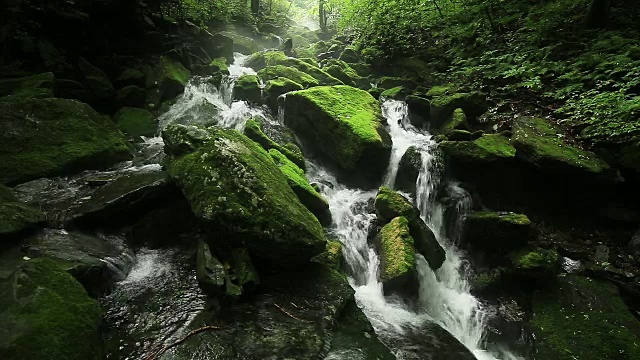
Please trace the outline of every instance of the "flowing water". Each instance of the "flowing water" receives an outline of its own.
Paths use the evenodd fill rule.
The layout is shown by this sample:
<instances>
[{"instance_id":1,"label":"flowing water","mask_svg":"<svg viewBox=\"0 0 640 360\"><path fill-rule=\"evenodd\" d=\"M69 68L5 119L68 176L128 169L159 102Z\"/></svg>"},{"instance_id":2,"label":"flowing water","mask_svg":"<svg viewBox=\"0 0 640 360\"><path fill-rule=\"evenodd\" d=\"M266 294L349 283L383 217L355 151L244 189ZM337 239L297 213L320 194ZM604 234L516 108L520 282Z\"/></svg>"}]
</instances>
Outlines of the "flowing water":
<instances>
[{"instance_id":1,"label":"flowing water","mask_svg":"<svg viewBox=\"0 0 640 360\"><path fill-rule=\"evenodd\" d=\"M415 146L421 155L423 165L416 183L417 191L414 202L421 212L421 216L433 231L448 256L440 269L432 271L425 259L418 255L416 262L420 283L418 305L396 296L385 296L378 275L379 257L368 241L375 217L370 205L378 189L352 189L338 182L333 174L320 165L309 161L307 177L321 185L322 192L329 202L334 223L331 230L343 244L343 252L350 275L350 284L355 290L357 302L371 322L380 338L393 350L398 359L420 358L412 355L413 345L405 339L412 329L424 328L424 324L438 324L452 335L479 359L517 359L507 352L496 355L484 349L483 339L486 320L492 315L492 309L485 306L470 294L468 277L470 266L456 245L460 232L462 217L470 208L470 195L454 183L441 185L442 167L438 160L436 143L428 133L414 128L409 122L406 103L398 101L384 101L382 108L393 142L392 153L384 184L393 188L401 157L410 146ZM152 318L177 325L160 335L164 342L186 325L189 318L203 306L204 300L197 288L190 269L178 268L173 255L144 251L138 254L138 265L109 298L111 305L111 318L117 323L122 312L131 311L135 314L133 323L127 321L116 328L122 331L132 331L129 327L154 325L144 323L151 320L135 307L142 290L149 291L162 310L164 303L149 289L158 288L161 295L165 287L184 295L176 300L183 311L176 321L171 322L165 311L152 311ZM271 117L267 109L253 107L243 101L232 101L233 85L238 76L255 72L243 66L244 56L236 55L236 62L229 68L230 73L217 88L206 78L193 78L184 93L160 120L161 129L173 123L215 125L242 130L247 119L253 116L258 116L277 125L283 111L281 107L276 120ZM444 222L445 209L436 199L437 189L444 187L454 200L456 216ZM181 278L179 289L172 289L167 283ZM157 145L162 143L159 137L147 141ZM120 349L133 345L122 343Z\"/></svg>"}]
</instances>

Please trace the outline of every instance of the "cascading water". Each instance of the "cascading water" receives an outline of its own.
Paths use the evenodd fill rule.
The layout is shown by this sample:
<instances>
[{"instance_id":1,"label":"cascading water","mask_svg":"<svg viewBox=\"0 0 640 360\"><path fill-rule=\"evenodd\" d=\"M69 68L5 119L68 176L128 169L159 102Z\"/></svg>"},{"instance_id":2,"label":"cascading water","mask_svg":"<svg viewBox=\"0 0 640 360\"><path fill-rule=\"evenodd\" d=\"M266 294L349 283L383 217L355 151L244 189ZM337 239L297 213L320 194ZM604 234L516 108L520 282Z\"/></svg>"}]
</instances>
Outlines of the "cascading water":
<instances>
[{"instance_id":1,"label":"cascading water","mask_svg":"<svg viewBox=\"0 0 640 360\"><path fill-rule=\"evenodd\" d=\"M499 358L482 348L485 323L491 313L491 309L485 307L469 292L470 286L467 279L469 267L456 245L460 232L462 216L470 209L470 198L468 193L455 184L448 184L448 190L455 201L457 214L448 232L444 225L442 207L435 198L442 171L436 154L437 146L431 135L417 130L409 122L407 104L399 101L385 101L382 106L383 113L388 122L393 144L391 159L384 181L387 186L393 186L401 157L410 146L414 146L421 153L422 167L417 182L416 206L420 209L422 217L432 230L447 253L447 258L441 268L434 272L422 256L417 256L416 264L420 280L420 310L416 311L397 297L385 297L378 276L379 258L367 241L369 231L375 216L367 211L368 202L375 196L376 191L350 189L341 184L326 170L314 164L310 164L308 175L311 181L332 185L321 188L329 203L334 222L333 232L343 243L343 252L351 274L350 282L356 291L356 299L374 326L379 336L396 354L399 359L411 358L410 352L405 349L403 338L409 329L418 328L429 322L435 322L445 329L481 360L502 358L515 359L511 354L503 353Z\"/></svg>"}]
</instances>

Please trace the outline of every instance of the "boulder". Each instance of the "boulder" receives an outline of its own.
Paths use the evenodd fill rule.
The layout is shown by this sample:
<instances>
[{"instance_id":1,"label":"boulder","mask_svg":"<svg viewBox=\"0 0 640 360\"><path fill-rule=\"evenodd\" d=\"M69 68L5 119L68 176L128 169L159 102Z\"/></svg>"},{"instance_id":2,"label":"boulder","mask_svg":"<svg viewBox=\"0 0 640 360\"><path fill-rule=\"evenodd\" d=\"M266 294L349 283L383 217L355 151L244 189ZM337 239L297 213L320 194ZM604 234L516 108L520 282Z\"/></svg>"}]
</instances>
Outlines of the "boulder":
<instances>
[{"instance_id":1,"label":"boulder","mask_svg":"<svg viewBox=\"0 0 640 360\"><path fill-rule=\"evenodd\" d=\"M275 66L269 66L264 68L258 72L258 76L262 81L267 82L276 79L281 78L285 78L299 84L305 88L317 86L319 85L319 82L313 77L294 68L281 65L277 65Z\"/></svg>"},{"instance_id":2,"label":"boulder","mask_svg":"<svg viewBox=\"0 0 640 360\"><path fill-rule=\"evenodd\" d=\"M292 80L286 78L280 77L267 81L266 84L265 91L267 99L267 104L271 110L275 113L278 109L278 100L279 96L290 92L304 89L304 86Z\"/></svg>"},{"instance_id":3,"label":"boulder","mask_svg":"<svg viewBox=\"0 0 640 360\"><path fill-rule=\"evenodd\" d=\"M384 89L390 89L396 87L402 86L408 89L414 89L417 84L412 80L407 78L391 77L382 77L379 82L378 86Z\"/></svg>"},{"instance_id":4,"label":"boulder","mask_svg":"<svg viewBox=\"0 0 640 360\"><path fill-rule=\"evenodd\" d=\"M72 275L81 284L92 297L100 297L110 292L116 282L123 280L132 267L134 262L133 253L126 247L124 237L112 235L93 234L52 229L46 229L41 232L28 238L23 246L22 251L32 258L44 257L55 260L58 265Z\"/></svg>"},{"instance_id":5,"label":"boulder","mask_svg":"<svg viewBox=\"0 0 640 360\"><path fill-rule=\"evenodd\" d=\"M537 357L549 359L583 359L587 360L608 359L640 359L640 344L638 340L640 333L640 324L624 303L615 285L584 277L567 275L559 277L557 283L547 288L535 292L532 301L533 314L531 322L536 338Z\"/></svg>"},{"instance_id":6,"label":"boulder","mask_svg":"<svg viewBox=\"0 0 640 360\"><path fill-rule=\"evenodd\" d=\"M447 158L447 163L453 167L460 166L470 163L476 166L490 164L511 162L516 157L516 150L510 143L508 138L498 134L489 134L481 137L473 141L444 141L439 143L439 147Z\"/></svg>"},{"instance_id":7,"label":"boulder","mask_svg":"<svg viewBox=\"0 0 640 360\"><path fill-rule=\"evenodd\" d=\"M305 169L305 159L299 147L295 142L294 136L287 134L287 129L285 128L274 130L272 129L276 126L266 127L266 122L258 118L251 118L245 125L244 134L248 137L262 146L266 150L276 149L296 165L302 169ZM263 130L268 130L272 134L277 133L276 140L280 139L278 143L264 133Z\"/></svg>"},{"instance_id":8,"label":"boulder","mask_svg":"<svg viewBox=\"0 0 640 360\"><path fill-rule=\"evenodd\" d=\"M113 119L121 131L130 136L135 137L145 136L146 137L152 137L156 134L158 126L158 122L151 112L145 109L130 107L123 107L114 114Z\"/></svg>"},{"instance_id":9,"label":"boulder","mask_svg":"<svg viewBox=\"0 0 640 360\"><path fill-rule=\"evenodd\" d=\"M156 70L157 74L157 82L159 89L159 97L160 101L173 99L182 93L190 77L190 72L179 62L167 56L163 56L160 60L159 64Z\"/></svg>"},{"instance_id":10,"label":"boulder","mask_svg":"<svg viewBox=\"0 0 640 360\"><path fill-rule=\"evenodd\" d=\"M125 68L115 80L115 84L121 87L133 86L146 87L146 78L145 74L141 71L137 69L131 68Z\"/></svg>"},{"instance_id":11,"label":"boulder","mask_svg":"<svg viewBox=\"0 0 640 360\"><path fill-rule=\"evenodd\" d=\"M566 143L562 140L562 133L545 119L529 117L520 117L514 121L512 143L516 150L517 158L530 164L544 172L557 173L580 178L580 181L607 181L611 182L614 180L612 170L609 165L593 153Z\"/></svg>"},{"instance_id":12,"label":"boulder","mask_svg":"<svg viewBox=\"0 0 640 360\"><path fill-rule=\"evenodd\" d=\"M214 34L207 37L203 37L201 42L203 51L212 59L221 57L225 58L227 62L231 63L233 61L234 51L234 43L233 39L220 33Z\"/></svg>"},{"instance_id":13,"label":"boulder","mask_svg":"<svg viewBox=\"0 0 640 360\"><path fill-rule=\"evenodd\" d=\"M339 271L342 269L343 263L342 243L340 241L328 239L326 247L324 252L312 258L312 261L322 264L328 267Z\"/></svg>"},{"instance_id":14,"label":"boulder","mask_svg":"<svg viewBox=\"0 0 640 360\"><path fill-rule=\"evenodd\" d=\"M74 360L103 360L102 341L100 329L102 318L102 314L99 303L88 296L84 288L70 275L56 265L51 259L34 259L22 263L9 278L0 279L0 320L3 325L0 335L0 357L7 360L52 358Z\"/></svg>"},{"instance_id":15,"label":"boulder","mask_svg":"<svg viewBox=\"0 0 640 360\"><path fill-rule=\"evenodd\" d=\"M339 60L333 59L324 62L325 66L324 70L329 74L343 82L346 85L354 86L366 90L371 88L371 82L366 78L362 77L352 68L346 62Z\"/></svg>"},{"instance_id":16,"label":"boulder","mask_svg":"<svg viewBox=\"0 0 640 360\"><path fill-rule=\"evenodd\" d=\"M521 285L533 284L537 286L548 284L561 271L561 259L557 251L550 249L537 248L533 250L524 250L518 251L511 255L511 266L505 275L510 280L514 280Z\"/></svg>"},{"instance_id":17,"label":"boulder","mask_svg":"<svg viewBox=\"0 0 640 360\"><path fill-rule=\"evenodd\" d=\"M127 106L132 107L144 107L146 104L147 95L147 91L139 86L134 85L130 85L119 89L116 93L116 105L119 107L123 107Z\"/></svg>"},{"instance_id":18,"label":"boulder","mask_svg":"<svg viewBox=\"0 0 640 360\"><path fill-rule=\"evenodd\" d=\"M434 87L426 94L431 97L429 121L432 127L439 127L451 117L456 108L460 108L464 110L465 114L473 118L479 116L485 112L489 106L486 100L486 96L478 92L457 92L452 88L448 88Z\"/></svg>"},{"instance_id":19,"label":"boulder","mask_svg":"<svg viewBox=\"0 0 640 360\"><path fill-rule=\"evenodd\" d=\"M387 100L391 99L395 100L399 100L403 101L410 93L404 86L398 86L383 91L380 95L382 99L383 98Z\"/></svg>"},{"instance_id":20,"label":"boulder","mask_svg":"<svg viewBox=\"0 0 640 360\"><path fill-rule=\"evenodd\" d=\"M51 98L49 99L33 99L20 101L0 102L0 176L0 182L12 184L28 181L36 178L71 174L78 171L87 169L106 168L118 162L130 159L131 153L125 138L108 117L100 115L88 105L75 100Z\"/></svg>"},{"instance_id":21,"label":"boulder","mask_svg":"<svg viewBox=\"0 0 640 360\"><path fill-rule=\"evenodd\" d=\"M399 193L383 185L376 196L374 205L376 210L376 214L379 220L384 224L389 222L396 217L404 217L410 220L416 218L419 214L418 209Z\"/></svg>"},{"instance_id":22,"label":"boulder","mask_svg":"<svg viewBox=\"0 0 640 360\"><path fill-rule=\"evenodd\" d=\"M220 34L233 40L233 51L241 53L245 55L250 55L256 52L261 50L257 42L251 38L239 35L234 33L228 32L221 32Z\"/></svg>"},{"instance_id":23,"label":"boulder","mask_svg":"<svg viewBox=\"0 0 640 360\"><path fill-rule=\"evenodd\" d=\"M94 105L102 109L109 106L114 97L115 90L110 80L104 71L99 68L94 66L85 59L81 57L78 60L78 65L84 77L84 81L93 94L94 100Z\"/></svg>"},{"instance_id":24,"label":"boulder","mask_svg":"<svg viewBox=\"0 0 640 360\"><path fill-rule=\"evenodd\" d=\"M456 130L468 130L467 119L463 109L459 108L455 109L450 118L446 120L444 124L439 128L435 129L435 133L448 135L449 134Z\"/></svg>"},{"instance_id":25,"label":"boulder","mask_svg":"<svg viewBox=\"0 0 640 360\"><path fill-rule=\"evenodd\" d=\"M242 75L235 81L235 85L233 89L233 98L236 100L241 100L246 101L250 103L257 104L262 104L262 90L260 87L260 83L257 75Z\"/></svg>"},{"instance_id":26,"label":"boulder","mask_svg":"<svg viewBox=\"0 0 640 360\"><path fill-rule=\"evenodd\" d=\"M416 190L416 185L418 177L423 165L421 152L414 146L411 146L406 150L399 163L395 181L395 187L400 190L412 194L415 198Z\"/></svg>"},{"instance_id":27,"label":"boulder","mask_svg":"<svg viewBox=\"0 0 640 360\"><path fill-rule=\"evenodd\" d=\"M234 244L242 244L249 249L252 259L259 260L273 268L294 268L308 263L310 258L324 251L325 242L322 226L309 210L303 206L289 186L286 178L273 161L270 155L256 143L234 130L211 128L206 130L184 125L171 125L163 131L165 150L169 156L166 166L170 174L189 202L195 215L219 237L225 235Z\"/></svg>"},{"instance_id":28,"label":"boulder","mask_svg":"<svg viewBox=\"0 0 640 360\"><path fill-rule=\"evenodd\" d=\"M354 49L350 48L345 48L342 52L339 57L339 59L347 63L357 63L361 61L361 59L359 55Z\"/></svg>"},{"instance_id":29,"label":"boulder","mask_svg":"<svg viewBox=\"0 0 640 360\"><path fill-rule=\"evenodd\" d=\"M224 266L218 259L213 256L207 243L199 239L196 257L196 278L201 288L206 292L212 295L219 295L225 293L225 284L227 276ZM229 292L233 291L230 286Z\"/></svg>"},{"instance_id":30,"label":"boulder","mask_svg":"<svg viewBox=\"0 0 640 360\"><path fill-rule=\"evenodd\" d=\"M295 69L313 78L320 85L343 85L342 81L332 76L322 69L314 65L296 58L287 57L283 52L267 52L265 53L259 53L252 55L250 59L247 61L247 65L257 70L261 70L266 67L281 66ZM298 81L298 79L284 74L279 76L288 78L299 83L304 86L316 86L314 85L307 85L303 82Z\"/></svg>"},{"instance_id":31,"label":"boulder","mask_svg":"<svg viewBox=\"0 0 640 360\"><path fill-rule=\"evenodd\" d=\"M35 230L44 224L46 219L44 214L39 210L19 201L10 189L0 183L0 239L3 239L0 243L0 249L12 245L6 240L11 239L16 239L30 232Z\"/></svg>"},{"instance_id":32,"label":"boulder","mask_svg":"<svg viewBox=\"0 0 640 360\"><path fill-rule=\"evenodd\" d=\"M414 241L410 234L408 220L403 217L397 217L384 226L375 240L376 245L379 249L380 263L380 280L383 284L385 293L402 292L413 294L416 290L417 276L415 266L415 254Z\"/></svg>"},{"instance_id":33,"label":"boulder","mask_svg":"<svg viewBox=\"0 0 640 360\"><path fill-rule=\"evenodd\" d=\"M423 97L414 95L408 95L405 99L408 107L409 113L409 118L411 123L415 126L420 127L426 124L430 123L430 115L431 101Z\"/></svg>"},{"instance_id":34,"label":"boulder","mask_svg":"<svg viewBox=\"0 0 640 360\"><path fill-rule=\"evenodd\" d=\"M0 79L0 98L6 96L12 100L17 100L35 98L46 98L53 97L54 93L54 74L50 72L40 74L12 79Z\"/></svg>"},{"instance_id":35,"label":"boulder","mask_svg":"<svg viewBox=\"0 0 640 360\"><path fill-rule=\"evenodd\" d=\"M465 217L463 234L461 242L475 249L495 254L499 254L511 250L523 248L531 238L532 232L532 224L526 215L503 212L478 211L470 213Z\"/></svg>"},{"instance_id":36,"label":"boulder","mask_svg":"<svg viewBox=\"0 0 640 360\"><path fill-rule=\"evenodd\" d=\"M298 197L301 203L309 209L318 219L322 225L327 226L331 225L331 214L329 210L329 204L326 199L311 186L303 170L276 149L270 149L269 153L276 164L284 174L290 187Z\"/></svg>"},{"instance_id":37,"label":"boulder","mask_svg":"<svg viewBox=\"0 0 640 360\"><path fill-rule=\"evenodd\" d=\"M288 93L285 103L285 124L295 131L297 135L315 151L328 159L336 166L345 172L352 175L356 172L360 177L374 183L386 170L391 150L391 137L383 126L379 103L365 91L347 86L326 86Z\"/></svg>"}]
</instances>

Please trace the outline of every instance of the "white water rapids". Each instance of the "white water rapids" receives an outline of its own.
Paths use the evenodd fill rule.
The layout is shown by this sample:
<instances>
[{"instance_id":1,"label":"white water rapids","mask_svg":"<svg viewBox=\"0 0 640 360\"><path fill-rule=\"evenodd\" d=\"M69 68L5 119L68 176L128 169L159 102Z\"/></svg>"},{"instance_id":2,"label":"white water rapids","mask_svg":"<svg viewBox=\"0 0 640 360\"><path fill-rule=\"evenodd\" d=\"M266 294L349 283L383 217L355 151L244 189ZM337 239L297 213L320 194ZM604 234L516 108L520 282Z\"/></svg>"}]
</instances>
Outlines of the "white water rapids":
<instances>
[{"instance_id":1,"label":"white water rapids","mask_svg":"<svg viewBox=\"0 0 640 360\"><path fill-rule=\"evenodd\" d=\"M343 253L350 272L350 283L355 290L358 304L364 311L380 337L395 353L398 359L406 359L403 350L393 346L394 339L402 338L407 326L417 328L428 322L435 322L450 333L479 359L517 359L509 353L494 354L484 349L483 339L486 321L491 315L491 309L483 306L469 291L468 265L456 244L462 216L470 209L470 199L468 193L455 184L447 184L448 190L457 201L457 216L454 224L448 224L449 231L445 231L442 206L435 199L442 173L436 153L436 144L429 133L414 128L409 122L406 103L398 101L384 101L382 108L393 142L392 153L384 184L393 188L401 157L410 146L415 146L420 152L423 165L418 177L415 203L421 212L421 216L433 231L440 243L446 251L446 260L440 269L434 272L423 257L418 254L416 262L420 282L419 303L416 308L397 297L385 297L378 276L379 257L367 240L375 215L369 212L370 202L378 190L352 189L338 182L333 174L320 165L308 162L308 179L322 184L322 192L329 202L334 223L331 229L343 244ZM242 101L232 101L233 82L242 74L256 72L241 65L246 58L237 54L235 63L230 68L230 76L222 81L220 89L201 78L193 79L179 99L160 120L162 129L172 122L207 124L242 130L247 119L253 116L259 116L273 123L277 123L264 108L255 108ZM209 105L215 108L210 116L206 109Z\"/></svg>"}]
</instances>

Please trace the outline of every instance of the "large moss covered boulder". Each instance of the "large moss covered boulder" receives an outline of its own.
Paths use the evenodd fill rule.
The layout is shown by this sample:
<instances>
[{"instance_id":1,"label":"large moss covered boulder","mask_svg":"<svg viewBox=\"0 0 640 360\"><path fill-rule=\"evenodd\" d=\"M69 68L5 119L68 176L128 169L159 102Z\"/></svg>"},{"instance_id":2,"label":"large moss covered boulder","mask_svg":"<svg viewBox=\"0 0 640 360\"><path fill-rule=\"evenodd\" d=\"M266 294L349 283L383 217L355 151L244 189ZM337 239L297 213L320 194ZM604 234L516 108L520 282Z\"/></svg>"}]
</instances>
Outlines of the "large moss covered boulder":
<instances>
[{"instance_id":1,"label":"large moss covered boulder","mask_svg":"<svg viewBox=\"0 0 640 360\"><path fill-rule=\"evenodd\" d=\"M531 321L537 344L537 357L547 359L570 360L574 359L589 360L612 359L628 360L640 358L640 324L626 306L615 285L584 277L569 275L558 278L557 284L535 293L532 302L533 315Z\"/></svg>"},{"instance_id":2,"label":"large moss covered boulder","mask_svg":"<svg viewBox=\"0 0 640 360\"><path fill-rule=\"evenodd\" d=\"M190 72L179 62L167 56L163 56L160 60L159 64L156 70L157 74L157 79L156 79L159 89L160 101L172 99L182 93L190 77Z\"/></svg>"},{"instance_id":3,"label":"large moss covered boulder","mask_svg":"<svg viewBox=\"0 0 640 360\"><path fill-rule=\"evenodd\" d=\"M12 79L0 79L0 97L8 96L12 100L18 99L37 98L44 98L53 97L54 91L54 74L50 72L40 74Z\"/></svg>"},{"instance_id":4,"label":"large moss covered boulder","mask_svg":"<svg viewBox=\"0 0 640 360\"><path fill-rule=\"evenodd\" d=\"M226 233L234 245L245 244L254 259L263 261L272 267L296 267L309 262L310 258L322 252L326 244L321 225L309 210L302 205L288 184L286 178L267 152L256 143L236 131L213 128L206 130L191 126L173 125L164 130L165 149L169 156L167 166L169 173L187 198L195 215L206 224L216 234Z\"/></svg>"},{"instance_id":5,"label":"large moss covered boulder","mask_svg":"<svg viewBox=\"0 0 640 360\"><path fill-rule=\"evenodd\" d=\"M33 99L21 101L0 102L0 183L19 183L42 177L46 177L71 174L80 170L106 168L120 161L131 159L131 153L125 138L108 117L100 115L88 105L74 100L50 98L51 99Z\"/></svg>"},{"instance_id":6,"label":"large moss covered boulder","mask_svg":"<svg viewBox=\"0 0 640 360\"><path fill-rule=\"evenodd\" d=\"M44 359L92 360L103 359L100 327L102 314L98 302L90 298L80 284L70 275L56 265L52 260L42 259L34 259L23 263L9 278L0 278L0 321L3 325L0 331L0 358L5 360Z\"/></svg>"},{"instance_id":7,"label":"large moss covered boulder","mask_svg":"<svg viewBox=\"0 0 640 360\"><path fill-rule=\"evenodd\" d=\"M600 179L611 179L611 169L608 164L601 159L594 153L580 149L576 146L566 143L562 139L562 132L543 118L520 117L513 123L513 132L512 143L516 150L516 157L546 172L557 172L569 175L578 175L585 179L593 180Z\"/></svg>"},{"instance_id":8,"label":"large moss covered boulder","mask_svg":"<svg viewBox=\"0 0 640 360\"><path fill-rule=\"evenodd\" d=\"M278 166L285 176L290 187L298 197L301 203L304 205L317 217L321 224L327 226L331 224L331 214L329 210L329 205L326 199L313 188L306 177L304 171L275 148L268 151L273 160Z\"/></svg>"},{"instance_id":9,"label":"large moss covered boulder","mask_svg":"<svg viewBox=\"0 0 640 360\"><path fill-rule=\"evenodd\" d=\"M266 83L265 91L267 99L267 104L273 112L277 112L278 108L278 104L277 99L282 95L294 91L302 90L304 86L290 79L281 77L276 78L268 81Z\"/></svg>"},{"instance_id":10,"label":"large moss covered boulder","mask_svg":"<svg viewBox=\"0 0 640 360\"><path fill-rule=\"evenodd\" d=\"M526 215L504 212L479 211L470 213L465 217L463 235L461 241L475 249L483 251L499 253L524 247L531 238L532 232L532 223Z\"/></svg>"},{"instance_id":11,"label":"large moss covered boulder","mask_svg":"<svg viewBox=\"0 0 640 360\"><path fill-rule=\"evenodd\" d=\"M259 118L252 118L247 121L245 125L244 134L248 137L262 146L266 150L276 149L296 165L304 170L305 168L305 159L299 147L294 141L293 134L287 134L287 129L283 127L280 129L267 128L265 121ZM272 134L276 134L279 136L273 136L277 139L273 139L264 132L266 130Z\"/></svg>"},{"instance_id":12,"label":"large moss covered boulder","mask_svg":"<svg viewBox=\"0 0 640 360\"><path fill-rule=\"evenodd\" d=\"M297 69L291 67L280 65L273 66L269 66L257 72L259 77L259 78L266 82L280 78L286 78L296 83L301 85L305 88L311 87L319 85L319 82L313 77Z\"/></svg>"},{"instance_id":13,"label":"large moss covered boulder","mask_svg":"<svg viewBox=\"0 0 640 360\"><path fill-rule=\"evenodd\" d=\"M0 183L0 240L0 249L11 244L4 242L8 239L12 239L29 232L44 224L45 220L45 215L39 210L31 207L23 203L17 199L10 189Z\"/></svg>"},{"instance_id":14,"label":"large moss covered boulder","mask_svg":"<svg viewBox=\"0 0 640 360\"><path fill-rule=\"evenodd\" d=\"M508 138L498 134L489 134L472 141L444 141L439 144L440 148L453 164L454 167L458 164L471 163L476 165L500 162L509 161L515 158L516 150L510 143Z\"/></svg>"},{"instance_id":15,"label":"large moss covered boulder","mask_svg":"<svg viewBox=\"0 0 640 360\"><path fill-rule=\"evenodd\" d=\"M262 92L259 81L258 76L254 75L242 75L236 80L235 85L233 91L233 98L237 100L243 100L251 103L258 104L262 103Z\"/></svg>"},{"instance_id":16,"label":"large moss covered boulder","mask_svg":"<svg viewBox=\"0 0 640 360\"><path fill-rule=\"evenodd\" d=\"M432 126L438 127L445 123L457 108L461 108L469 117L476 117L482 114L487 110L489 106L486 100L486 96L479 92L459 92L454 87L444 86L438 86L431 89L427 94L431 99L429 120Z\"/></svg>"},{"instance_id":17,"label":"large moss covered boulder","mask_svg":"<svg viewBox=\"0 0 640 360\"><path fill-rule=\"evenodd\" d=\"M231 32L221 32L220 34L232 39L233 41L233 51L241 53L247 55L254 53L260 50L260 46L256 41L251 38L244 36Z\"/></svg>"},{"instance_id":18,"label":"large moss covered boulder","mask_svg":"<svg viewBox=\"0 0 640 360\"><path fill-rule=\"evenodd\" d=\"M397 217L392 220L382 228L375 242L378 244L380 257L380 278L385 288L385 292L392 292L414 287L416 278L415 265L415 254L414 241L410 234L409 227L409 221L403 217Z\"/></svg>"},{"instance_id":19,"label":"large moss covered boulder","mask_svg":"<svg viewBox=\"0 0 640 360\"><path fill-rule=\"evenodd\" d=\"M389 222L396 217L404 217L408 219L412 219L418 216L418 209L403 196L397 192L383 185L376 196L374 205L375 205L376 212L378 219L385 223Z\"/></svg>"},{"instance_id":20,"label":"large moss covered boulder","mask_svg":"<svg viewBox=\"0 0 640 360\"><path fill-rule=\"evenodd\" d=\"M288 93L285 103L285 123L295 131L303 141L316 151L327 158L335 165L347 173L357 173L373 182L386 171L391 149L391 137L383 126L379 103L366 91L347 86L326 86Z\"/></svg>"},{"instance_id":21,"label":"large moss covered boulder","mask_svg":"<svg viewBox=\"0 0 640 360\"><path fill-rule=\"evenodd\" d=\"M145 109L130 107L124 107L114 114L113 119L121 131L131 136L140 136L151 137L156 134L158 126L158 122L151 112Z\"/></svg>"}]
</instances>

